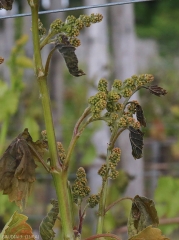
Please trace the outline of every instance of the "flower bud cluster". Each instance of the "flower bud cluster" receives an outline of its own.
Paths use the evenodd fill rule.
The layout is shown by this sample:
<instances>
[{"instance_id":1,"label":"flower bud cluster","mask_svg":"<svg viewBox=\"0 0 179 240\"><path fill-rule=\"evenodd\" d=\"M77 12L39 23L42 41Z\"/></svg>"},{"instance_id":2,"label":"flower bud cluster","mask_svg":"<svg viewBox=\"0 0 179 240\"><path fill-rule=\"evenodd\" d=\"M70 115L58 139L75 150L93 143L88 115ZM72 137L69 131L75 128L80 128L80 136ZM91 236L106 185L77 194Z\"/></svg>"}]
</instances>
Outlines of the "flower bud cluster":
<instances>
[{"instance_id":1,"label":"flower bud cluster","mask_svg":"<svg viewBox=\"0 0 179 240\"><path fill-rule=\"evenodd\" d=\"M139 75L138 79L136 81L137 85L139 86L137 87L141 86L151 83L154 79L153 75L149 74L143 74Z\"/></svg>"},{"instance_id":2,"label":"flower bud cluster","mask_svg":"<svg viewBox=\"0 0 179 240\"><path fill-rule=\"evenodd\" d=\"M133 100L135 101L130 102L130 105L129 103L127 110L128 108L128 110L131 114L135 114L136 112L136 105L140 104L137 102L139 101Z\"/></svg>"},{"instance_id":3,"label":"flower bud cluster","mask_svg":"<svg viewBox=\"0 0 179 240\"><path fill-rule=\"evenodd\" d=\"M47 141L47 132L48 131L44 130L41 132L42 138L44 141Z\"/></svg>"},{"instance_id":4,"label":"flower bud cluster","mask_svg":"<svg viewBox=\"0 0 179 240\"><path fill-rule=\"evenodd\" d=\"M113 149L109 157L109 167L110 169L108 177L111 179L113 179L113 180L117 178L119 173L116 169L116 167L117 165L120 160L121 154L121 149L119 148L113 148Z\"/></svg>"},{"instance_id":5,"label":"flower bud cluster","mask_svg":"<svg viewBox=\"0 0 179 240\"><path fill-rule=\"evenodd\" d=\"M81 31L83 27L91 27L89 26L93 23L96 23L102 21L103 16L100 14L91 14L90 16L84 15L80 15L79 19L78 17L77 19L75 16L71 15L66 18L65 22L62 22L61 19L56 19L55 22L54 20L50 26L50 32L54 34L62 34L67 36L70 44L75 47L77 47L81 45L80 40L76 37L78 37L80 33L80 29Z\"/></svg>"},{"instance_id":6,"label":"flower bud cluster","mask_svg":"<svg viewBox=\"0 0 179 240\"><path fill-rule=\"evenodd\" d=\"M38 26L39 34L40 38L44 36L46 32L46 30L43 25L41 21L40 20L39 18L38 21Z\"/></svg>"},{"instance_id":7,"label":"flower bud cluster","mask_svg":"<svg viewBox=\"0 0 179 240\"><path fill-rule=\"evenodd\" d=\"M140 128L140 123L133 118L131 113L129 112L125 113L124 113L122 117L120 117L117 121L118 128L128 128L126 127L131 126L135 128L136 129Z\"/></svg>"},{"instance_id":8,"label":"flower bud cluster","mask_svg":"<svg viewBox=\"0 0 179 240\"><path fill-rule=\"evenodd\" d=\"M105 92L99 92L94 96L90 97L88 101L91 106L91 111L93 114L93 118L95 118L95 116L99 117L102 110L104 110L106 108L107 100L106 102L107 97Z\"/></svg>"},{"instance_id":9,"label":"flower bud cluster","mask_svg":"<svg viewBox=\"0 0 179 240\"><path fill-rule=\"evenodd\" d=\"M135 91L143 85L145 85L152 81L153 81L153 76L149 74L143 74L138 76L134 75L130 78L126 79L123 83L120 79L115 79L109 92L107 88L108 87L107 80L103 78L99 81L98 87L98 91L99 91L96 95L89 98L89 103L91 107L91 111L93 115L93 119L102 118L106 121L111 131L115 127L121 128L125 128L132 125L135 129L140 127L140 123L135 120L132 115L136 113L136 107L139 103L136 101L131 102L126 112L124 112L124 105L118 101L123 97L126 98L130 98ZM101 116L101 111L106 110L103 116Z\"/></svg>"},{"instance_id":10,"label":"flower bud cluster","mask_svg":"<svg viewBox=\"0 0 179 240\"><path fill-rule=\"evenodd\" d=\"M104 163L98 171L98 174L104 179L106 179L107 175L107 165L105 164Z\"/></svg>"},{"instance_id":11,"label":"flower bud cluster","mask_svg":"<svg viewBox=\"0 0 179 240\"><path fill-rule=\"evenodd\" d=\"M88 199L87 201L89 205L90 208L94 208L99 202L100 198L100 194L94 194L96 195L91 195Z\"/></svg>"},{"instance_id":12,"label":"flower bud cluster","mask_svg":"<svg viewBox=\"0 0 179 240\"><path fill-rule=\"evenodd\" d=\"M116 167L118 163L120 160L121 155L121 151L120 148L113 148L113 149L109 157L109 164L108 168L106 164L102 165L98 172L98 174L104 179L102 180L106 180L108 178L112 179L116 179L119 173L118 172L116 169Z\"/></svg>"},{"instance_id":13,"label":"flower bud cluster","mask_svg":"<svg viewBox=\"0 0 179 240\"><path fill-rule=\"evenodd\" d=\"M74 202L77 204L79 200L81 200L85 197L89 195L90 191L90 189L87 185L86 173L85 172L84 168L80 167L77 171L76 175L77 177L72 187L73 197Z\"/></svg>"},{"instance_id":14,"label":"flower bud cluster","mask_svg":"<svg viewBox=\"0 0 179 240\"><path fill-rule=\"evenodd\" d=\"M62 163L63 163L66 158L66 155L65 150L61 142L57 142L57 148L58 154Z\"/></svg>"},{"instance_id":15,"label":"flower bud cluster","mask_svg":"<svg viewBox=\"0 0 179 240\"><path fill-rule=\"evenodd\" d=\"M98 87L98 91L103 92L105 92L107 94L108 93L108 89L107 88L108 84L106 79L103 78L99 80Z\"/></svg>"},{"instance_id":16,"label":"flower bud cluster","mask_svg":"<svg viewBox=\"0 0 179 240\"><path fill-rule=\"evenodd\" d=\"M61 19L57 19L55 20L51 23L50 28L51 32L54 32L56 34L60 33L62 28L64 25L64 24Z\"/></svg>"}]
</instances>

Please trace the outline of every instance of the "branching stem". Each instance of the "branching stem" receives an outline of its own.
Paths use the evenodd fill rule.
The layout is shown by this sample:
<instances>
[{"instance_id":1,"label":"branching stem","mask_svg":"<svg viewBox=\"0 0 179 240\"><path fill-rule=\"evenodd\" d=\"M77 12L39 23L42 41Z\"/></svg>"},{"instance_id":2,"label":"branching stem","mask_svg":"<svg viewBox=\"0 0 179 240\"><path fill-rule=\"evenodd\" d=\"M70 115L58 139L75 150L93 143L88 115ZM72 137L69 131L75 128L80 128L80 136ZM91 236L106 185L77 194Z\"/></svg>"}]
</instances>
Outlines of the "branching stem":
<instances>
[{"instance_id":1,"label":"branching stem","mask_svg":"<svg viewBox=\"0 0 179 240\"><path fill-rule=\"evenodd\" d=\"M118 199L116 201L111 204L105 209L105 213L109 210L114 206L120 202L124 200L129 200L133 201L133 198L129 197L126 197Z\"/></svg>"}]
</instances>

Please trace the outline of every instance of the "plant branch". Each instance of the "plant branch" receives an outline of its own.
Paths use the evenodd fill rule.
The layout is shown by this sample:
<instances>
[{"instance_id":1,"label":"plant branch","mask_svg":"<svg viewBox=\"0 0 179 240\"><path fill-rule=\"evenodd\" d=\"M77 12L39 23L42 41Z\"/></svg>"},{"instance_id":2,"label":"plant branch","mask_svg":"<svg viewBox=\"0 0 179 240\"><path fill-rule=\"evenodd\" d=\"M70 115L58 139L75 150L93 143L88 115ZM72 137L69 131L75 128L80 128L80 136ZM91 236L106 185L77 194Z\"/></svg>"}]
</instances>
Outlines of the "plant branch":
<instances>
[{"instance_id":1,"label":"plant branch","mask_svg":"<svg viewBox=\"0 0 179 240\"><path fill-rule=\"evenodd\" d=\"M106 201L107 197L108 183L108 172L107 170L106 176L105 180L103 177L102 187L100 197L99 206L98 219L97 228L97 232L98 234L102 234L103 230L104 221L105 213ZM111 153L111 150L107 149L107 158L106 160L107 168L108 170L109 161L109 157Z\"/></svg>"},{"instance_id":2,"label":"plant branch","mask_svg":"<svg viewBox=\"0 0 179 240\"><path fill-rule=\"evenodd\" d=\"M77 122L74 128L73 135L70 143L68 149L66 158L63 164L65 170L67 171L69 166L69 164L73 150L75 146L78 139L82 133L82 131L78 131L81 124L86 117L87 116L89 115L90 111L90 107L86 108L82 115ZM84 128L83 129L84 131Z\"/></svg>"},{"instance_id":3,"label":"plant branch","mask_svg":"<svg viewBox=\"0 0 179 240\"><path fill-rule=\"evenodd\" d=\"M119 130L116 135L114 135L112 140L110 142L110 149L113 149L114 147L114 145L117 139L121 133L125 130L126 130L126 128L122 128L124 129Z\"/></svg>"},{"instance_id":4,"label":"plant branch","mask_svg":"<svg viewBox=\"0 0 179 240\"><path fill-rule=\"evenodd\" d=\"M48 75L49 65L50 65L50 61L54 52L56 49L57 48L53 48L50 52L47 58L46 64L45 67L45 75Z\"/></svg>"},{"instance_id":5,"label":"plant branch","mask_svg":"<svg viewBox=\"0 0 179 240\"><path fill-rule=\"evenodd\" d=\"M55 33L51 32L52 33L48 33L47 37L46 35L45 38L41 41L40 45L40 49L41 51L43 47L48 44L50 39L55 35L57 35Z\"/></svg>"},{"instance_id":6,"label":"plant branch","mask_svg":"<svg viewBox=\"0 0 179 240\"><path fill-rule=\"evenodd\" d=\"M47 171L48 172L50 172L50 168L49 167L46 163L42 158L40 155L31 144L31 143L28 142L28 145L34 154L38 159Z\"/></svg>"},{"instance_id":7,"label":"plant branch","mask_svg":"<svg viewBox=\"0 0 179 240\"><path fill-rule=\"evenodd\" d=\"M128 200L126 199L133 201L133 198L129 197L125 197L123 198L117 199L116 201L111 204L105 209L105 213L109 210L114 206L120 202L124 200Z\"/></svg>"},{"instance_id":8,"label":"plant branch","mask_svg":"<svg viewBox=\"0 0 179 240\"><path fill-rule=\"evenodd\" d=\"M34 63L35 71L39 86L43 108L44 114L45 123L47 134L50 157L51 172L58 200L61 219L62 221L62 227L65 240L69 240L74 239L74 235L72 225L71 207L70 206L68 190L67 185L67 173L63 172L59 162L59 160L55 135L52 116L50 101L49 93L47 85L47 77L43 68L40 50L40 45L38 31L38 12L39 0L28 0L29 4L31 8L32 16L32 33L33 37L34 55Z\"/></svg>"}]
</instances>

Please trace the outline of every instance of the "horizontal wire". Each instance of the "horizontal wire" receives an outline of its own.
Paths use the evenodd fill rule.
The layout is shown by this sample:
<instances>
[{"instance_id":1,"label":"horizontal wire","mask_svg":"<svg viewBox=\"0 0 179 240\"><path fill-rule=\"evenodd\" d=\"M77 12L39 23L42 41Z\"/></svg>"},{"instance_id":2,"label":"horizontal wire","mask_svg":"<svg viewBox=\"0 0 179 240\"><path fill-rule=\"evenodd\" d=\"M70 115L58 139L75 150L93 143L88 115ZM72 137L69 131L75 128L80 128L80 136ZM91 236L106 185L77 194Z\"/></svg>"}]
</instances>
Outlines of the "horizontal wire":
<instances>
[{"instance_id":1,"label":"horizontal wire","mask_svg":"<svg viewBox=\"0 0 179 240\"><path fill-rule=\"evenodd\" d=\"M40 10L39 15L46 14L62 12L72 11L88 9L95 8L106 7L120 5L128 4L133 3L145 2L150 1L155 1L153 0L130 0L128 1L117 2L102 4L94 5L84 6L68 8L53 10L41 11ZM13 14L15 15L4 16L0 17L0 19L5 19L21 17L31 16L31 13L26 13L22 14Z\"/></svg>"}]
</instances>

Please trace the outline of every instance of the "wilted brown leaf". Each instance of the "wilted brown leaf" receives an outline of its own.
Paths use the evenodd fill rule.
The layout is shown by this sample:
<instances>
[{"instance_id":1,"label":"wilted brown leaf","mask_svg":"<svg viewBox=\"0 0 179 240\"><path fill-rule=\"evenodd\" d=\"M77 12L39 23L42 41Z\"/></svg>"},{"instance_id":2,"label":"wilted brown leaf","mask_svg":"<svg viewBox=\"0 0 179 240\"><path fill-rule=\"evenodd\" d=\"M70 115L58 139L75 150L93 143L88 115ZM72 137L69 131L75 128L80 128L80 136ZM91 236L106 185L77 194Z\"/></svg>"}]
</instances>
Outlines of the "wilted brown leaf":
<instances>
[{"instance_id":1,"label":"wilted brown leaf","mask_svg":"<svg viewBox=\"0 0 179 240\"><path fill-rule=\"evenodd\" d=\"M136 116L138 121L140 122L141 126L142 126L146 127L146 123L144 115L142 108L138 103L136 106Z\"/></svg>"},{"instance_id":2,"label":"wilted brown leaf","mask_svg":"<svg viewBox=\"0 0 179 240\"><path fill-rule=\"evenodd\" d=\"M79 77L86 74L83 71L78 68L78 61L77 57L75 53L76 48L70 44L66 36L61 36L62 40L63 41L59 43L59 42L56 43L56 47L62 55L66 63L68 69L71 75L76 76L74 77Z\"/></svg>"},{"instance_id":3,"label":"wilted brown leaf","mask_svg":"<svg viewBox=\"0 0 179 240\"><path fill-rule=\"evenodd\" d=\"M3 191L3 195L4 194L10 195L9 196L10 201L15 201L17 205L22 207L23 203L29 195L32 184L35 180L35 169L36 167L35 160L37 160L28 144L31 143L36 149L37 153L40 152L40 155L44 151L41 145L41 149L39 144L33 143L32 139L27 129L25 129L23 133L19 134L17 138L12 141L12 142L6 150L4 154L0 160L0 191Z\"/></svg>"},{"instance_id":4,"label":"wilted brown leaf","mask_svg":"<svg viewBox=\"0 0 179 240\"><path fill-rule=\"evenodd\" d=\"M149 87L148 88L152 94L153 94L160 97L162 95L166 95L167 93L168 92L164 89L156 85L153 85Z\"/></svg>"},{"instance_id":5,"label":"wilted brown leaf","mask_svg":"<svg viewBox=\"0 0 179 240\"><path fill-rule=\"evenodd\" d=\"M150 225L157 227L159 223L159 222L156 209L155 208L154 202L150 199L136 195L133 200L133 202L130 214L128 221L128 233L129 237L131 237L137 234Z\"/></svg>"},{"instance_id":6,"label":"wilted brown leaf","mask_svg":"<svg viewBox=\"0 0 179 240\"><path fill-rule=\"evenodd\" d=\"M14 0L0 0L0 9L11 10L12 9L12 5Z\"/></svg>"},{"instance_id":7,"label":"wilted brown leaf","mask_svg":"<svg viewBox=\"0 0 179 240\"><path fill-rule=\"evenodd\" d=\"M170 239L162 235L161 230L157 228L153 228L151 225L149 226L142 231L138 233L138 234L128 239L129 240L170 240Z\"/></svg>"},{"instance_id":8,"label":"wilted brown leaf","mask_svg":"<svg viewBox=\"0 0 179 240\"><path fill-rule=\"evenodd\" d=\"M0 235L0 239L4 240L8 240L15 239L20 240L24 239L35 240L35 237L32 232L32 229L29 224L26 223L27 219L28 219L25 215L15 212L12 216L11 218L4 228L1 234Z\"/></svg>"},{"instance_id":9,"label":"wilted brown leaf","mask_svg":"<svg viewBox=\"0 0 179 240\"><path fill-rule=\"evenodd\" d=\"M129 137L131 143L132 149L132 154L135 159L138 159L142 157L143 141L143 133L138 129L132 128L134 127L129 126L129 132L130 130Z\"/></svg>"}]
</instances>

